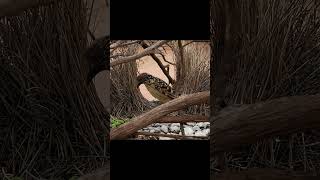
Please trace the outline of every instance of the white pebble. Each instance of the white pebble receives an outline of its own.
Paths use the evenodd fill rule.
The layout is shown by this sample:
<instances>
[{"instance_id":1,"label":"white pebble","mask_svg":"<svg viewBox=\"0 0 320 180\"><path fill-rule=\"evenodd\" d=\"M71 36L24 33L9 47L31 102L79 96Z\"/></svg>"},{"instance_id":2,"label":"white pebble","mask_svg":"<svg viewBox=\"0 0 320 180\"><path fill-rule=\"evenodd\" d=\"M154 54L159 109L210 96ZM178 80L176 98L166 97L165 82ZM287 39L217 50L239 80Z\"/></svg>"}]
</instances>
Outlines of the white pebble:
<instances>
[{"instance_id":1,"label":"white pebble","mask_svg":"<svg viewBox=\"0 0 320 180\"><path fill-rule=\"evenodd\" d=\"M163 133L168 133L168 127L166 125L162 125L161 127L161 131L165 132Z\"/></svg>"},{"instance_id":2,"label":"white pebble","mask_svg":"<svg viewBox=\"0 0 320 180\"><path fill-rule=\"evenodd\" d=\"M210 123L208 122L204 122L206 128L209 128L210 127Z\"/></svg>"},{"instance_id":3,"label":"white pebble","mask_svg":"<svg viewBox=\"0 0 320 180\"><path fill-rule=\"evenodd\" d=\"M194 131L200 131L202 129L198 128L200 127L196 125L192 127Z\"/></svg>"},{"instance_id":4,"label":"white pebble","mask_svg":"<svg viewBox=\"0 0 320 180\"><path fill-rule=\"evenodd\" d=\"M192 128L188 126L187 125L184 129L185 135L189 136L193 135L194 132Z\"/></svg>"},{"instance_id":5,"label":"white pebble","mask_svg":"<svg viewBox=\"0 0 320 180\"><path fill-rule=\"evenodd\" d=\"M155 133L159 133L161 131L160 128L161 127L154 127L153 129Z\"/></svg>"},{"instance_id":6,"label":"white pebble","mask_svg":"<svg viewBox=\"0 0 320 180\"><path fill-rule=\"evenodd\" d=\"M205 126L206 125L202 122L201 122L197 124L200 128L204 128Z\"/></svg>"},{"instance_id":7,"label":"white pebble","mask_svg":"<svg viewBox=\"0 0 320 180\"><path fill-rule=\"evenodd\" d=\"M170 131L172 132L176 132L177 134L180 130L179 126L170 126Z\"/></svg>"},{"instance_id":8,"label":"white pebble","mask_svg":"<svg viewBox=\"0 0 320 180\"><path fill-rule=\"evenodd\" d=\"M205 136L208 136L210 132L210 131L209 127L208 129L205 129L201 132L203 132Z\"/></svg>"},{"instance_id":9,"label":"white pebble","mask_svg":"<svg viewBox=\"0 0 320 180\"><path fill-rule=\"evenodd\" d=\"M196 133L195 131L195 136L206 136L204 131L197 131Z\"/></svg>"},{"instance_id":10,"label":"white pebble","mask_svg":"<svg viewBox=\"0 0 320 180\"><path fill-rule=\"evenodd\" d=\"M150 133L155 133L155 131L156 130L152 129L151 128Z\"/></svg>"}]
</instances>

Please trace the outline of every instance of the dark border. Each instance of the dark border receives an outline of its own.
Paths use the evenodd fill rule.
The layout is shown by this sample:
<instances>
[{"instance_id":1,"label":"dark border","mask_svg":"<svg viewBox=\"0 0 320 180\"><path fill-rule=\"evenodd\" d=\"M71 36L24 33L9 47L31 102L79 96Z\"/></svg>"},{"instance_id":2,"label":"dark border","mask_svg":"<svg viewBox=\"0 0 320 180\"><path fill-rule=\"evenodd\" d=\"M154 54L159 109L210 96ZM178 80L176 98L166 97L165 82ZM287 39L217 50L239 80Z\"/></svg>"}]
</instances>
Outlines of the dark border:
<instances>
[{"instance_id":1,"label":"dark border","mask_svg":"<svg viewBox=\"0 0 320 180\"><path fill-rule=\"evenodd\" d=\"M175 40L173 39L181 40L208 40L210 35L209 24L209 1L207 0L192 1L178 0L163 0L159 1L143 0L111 0L110 9L110 26L111 30L110 35L113 40Z\"/></svg>"}]
</instances>

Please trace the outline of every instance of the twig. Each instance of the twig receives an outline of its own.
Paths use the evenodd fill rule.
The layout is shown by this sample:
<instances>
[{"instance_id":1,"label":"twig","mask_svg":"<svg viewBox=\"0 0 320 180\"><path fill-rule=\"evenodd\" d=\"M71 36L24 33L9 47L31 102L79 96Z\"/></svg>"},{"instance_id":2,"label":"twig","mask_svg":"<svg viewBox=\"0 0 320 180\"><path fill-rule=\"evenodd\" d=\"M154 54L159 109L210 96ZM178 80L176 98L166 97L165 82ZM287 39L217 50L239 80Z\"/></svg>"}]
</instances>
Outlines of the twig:
<instances>
[{"instance_id":1,"label":"twig","mask_svg":"<svg viewBox=\"0 0 320 180\"><path fill-rule=\"evenodd\" d=\"M181 59L179 60L181 60L180 64L184 64L184 57L183 48L181 40L178 40L178 45ZM185 135L184 128L184 123L180 123L180 129L182 133L182 135ZM184 68L184 65L183 66Z\"/></svg>"},{"instance_id":2,"label":"twig","mask_svg":"<svg viewBox=\"0 0 320 180\"><path fill-rule=\"evenodd\" d=\"M91 4L89 11L89 16L88 14L89 19L87 21L87 26L89 30L89 32L91 32L90 29L89 29L92 16L93 11L94 1L92 1Z\"/></svg>"},{"instance_id":3,"label":"twig","mask_svg":"<svg viewBox=\"0 0 320 180\"><path fill-rule=\"evenodd\" d=\"M134 55L122 58L117 59L110 62L111 67L112 66L116 66L121 64L130 62L143 57L151 54L154 53L155 49L159 47L168 42L170 42L167 40L162 40L164 41L160 41L154 44L146 49L142 52Z\"/></svg>"},{"instance_id":4,"label":"twig","mask_svg":"<svg viewBox=\"0 0 320 180\"><path fill-rule=\"evenodd\" d=\"M176 64L171 62L167 60L166 59L164 55L160 53L160 54L162 57L164 61L172 65L176 65Z\"/></svg>"},{"instance_id":5,"label":"twig","mask_svg":"<svg viewBox=\"0 0 320 180\"><path fill-rule=\"evenodd\" d=\"M183 47L184 47L196 41L191 41L187 43L182 46Z\"/></svg>"},{"instance_id":6,"label":"twig","mask_svg":"<svg viewBox=\"0 0 320 180\"><path fill-rule=\"evenodd\" d=\"M4 169L5 168L1 168L3 176L7 179L9 180L10 179L9 175L8 177Z\"/></svg>"},{"instance_id":7,"label":"twig","mask_svg":"<svg viewBox=\"0 0 320 180\"><path fill-rule=\"evenodd\" d=\"M126 42L120 43L115 43L110 45L110 49L114 49L125 46L131 45L137 43L138 43L142 40L137 40L133 41L125 43Z\"/></svg>"},{"instance_id":8,"label":"twig","mask_svg":"<svg viewBox=\"0 0 320 180\"><path fill-rule=\"evenodd\" d=\"M157 58L155 54L151 53L150 55L156 62L161 69L164 74L165 74L169 81L169 83L173 84L175 83L175 79L174 81L173 78L170 76L169 71L167 71L159 58L158 57ZM144 49L148 49L149 47L143 40L140 44Z\"/></svg>"},{"instance_id":9,"label":"twig","mask_svg":"<svg viewBox=\"0 0 320 180\"><path fill-rule=\"evenodd\" d=\"M88 27L88 32L92 40L95 41L96 39L95 35L94 35L92 31L91 33L91 31Z\"/></svg>"},{"instance_id":10,"label":"twig","mask_svg":"<svg viewBox=\"0 0 320 180\"><path fill-rule=\"evenodd\" d=\"M303 151L303 160L304 172L308 171L307 170L307 163L308 159L307 161L306 149L305 144L304 133L303 132L301 133L302 137Z\"/></svg>"},{"instance_id":11,"label":"twig","mask_svg":"<svg viewBox=\"0 0 320 180\"><path fill-rule=\"evenodd\" d=\"M25 171L26 173L27 174L32 177L32 178L36 180L40 180L41 179L36 177L28 171L27 170Z\"/></svg>"},{"instance_id":12,"label":"twig","mask_svg":"<svg viewBox=\"0 0 320 180\"><path fill-rule=\"evenodd\" d=\"M124 55L119 53L120 54L116 54L109 57L111 58L122 57L126 55Z\"/></svg>"},{"instance_id":13,"label":"twig","mask_svg":"<svg viewBox=\"0 0 320 180\"><path fill-rule=\"evenodd\" d=\"M293 140L293 135L290 135L289 142L289 162L288 162L290 170L293 170L293 144L294 138Z\"/></svg>"},{"instance_id":14,"label":"twig","mask_svg":"<svg viewBox=\"0 0 320 180\"><path fill-rule=\"evenodd\" d=\"M123 43L123 41L119 40L117 41L111 41L110 43L110 54L111 54L115 51L117 50L115 48L111 48L113 46L117 46ZM111 57L110 58L111 60Z\"/></svg>"}]
</instances>

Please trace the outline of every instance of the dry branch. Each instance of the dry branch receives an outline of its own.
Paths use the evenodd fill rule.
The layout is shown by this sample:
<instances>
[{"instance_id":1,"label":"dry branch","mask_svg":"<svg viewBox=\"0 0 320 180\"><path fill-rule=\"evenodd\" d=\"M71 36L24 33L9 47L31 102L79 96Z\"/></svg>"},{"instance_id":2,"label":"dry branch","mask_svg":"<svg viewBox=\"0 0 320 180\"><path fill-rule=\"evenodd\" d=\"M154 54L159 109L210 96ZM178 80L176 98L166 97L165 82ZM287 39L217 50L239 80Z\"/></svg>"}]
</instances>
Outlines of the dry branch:
<instances>
[{"instance_id":1,"label":"dry branch","mask_svg":"<svg viewBox=\"0 0 320 180\"><path fill-rule=\"evenodd\" d=\"M245 105L238 107L228 107L222 110L211 122L210 145L215 148L211 152L211 158L215 154L221 152L230 151L242 145L256 142L256 141L278 135L295 133L303 130L319 128L320 124L319 118L320 116L320 94L315 95L286 97L249 105Z\"/></svg>"},{"instance_id":2,"label":"dry branch","mask_svg":"<svg viewBox=\"0 0 320 180\"><path fill-rule=\"evenodd\" d=\"M156 122L157 119L161 118L170 113L176 111L183 109L192 105L195 105L209 102L209 96L210 92L208 91L204 91L206 92L202 92L186 95L181 96L177 98L159 106L131 120L131 121L111 130L111 137L110 135L111 140L122 139L124 139L130 135L134 133L140 129L149 125Z\"/></svg>"},{"instance_id":3,"label":"dry branch","mask_svg":"<svg viewBox=\"0 0 320 180\"><path fill-rule=\"evenodd\" d=\"M18 1L14 0L0 0L0 18L4 16L11 16L16 15L25 10L31 8L37 7L42 5L46 5L54 2L54 0L38 1L40 0L22 0ZM57 1L59 0L55 0Z\"/></svg>"},{"instance_id":4,"label":"dry branch","mask_svg":"<svg viewBox=\"0 0 320 180\"><path fill-rule=\"evenodd\" d=\"M112 66L115 66L132 61L134 61L135 60L151 54L154 53L155 49L156 49L161 46L170 41L166 40L162 40L164 41L160 41L154 44L148 48L143 51L143 52L130 56L117 59L116 59L110 62L112 68Z\"/></svg>"},{"instance_id":5,"label":"dry branch","mask_svg":"<svg viewBox=\"0 0 320 180\"><path fill-rule=\"evenodd\" d=\"M164 74L165 74L169 81L169 83L173 84L175 83L174 79L170 76L169 71L166 70L164 65L162 64L161 60L157 57L156 56L154 53L151 53L150 55L156 62ZM143 48L145 49L149 48L148 44L145 42L143 41L140 43Z\"/></svg>"},{"instance_id":6,"label":"dry branch","mask_svg":"<svg viewBox=\"0 0 320 180\"><path fill-rule=\"evenodd\" d=\"M138 43L142 40L135 40L133 41L126 42L124 41L119 41L110 45L110 49L116 49L117 48L126 46Z\"/></svg>"},{"instance_id":7,"label":"dry branch","mask_svg":"<svg viewBox=\"0 0 320 180\"><path fill-rule=\"evenodd\" d=\"M182 45L183 48L189 45L190 44L194 43L196 41L191 41L189 42L185 43L187 44Z\"/></svg>"},{"instance_id":8,"label":"dry branch","mask_svg":"<svg viewBox=\"0 0 320 180\"><path fill-rule=\"evenodd\" d=\"M171 65L176 65L176 64L171 62L167 60L166 59L164 55L163 54L159 54L162 56L164 62L166 62Z\"/></svg>"}]
</instances>

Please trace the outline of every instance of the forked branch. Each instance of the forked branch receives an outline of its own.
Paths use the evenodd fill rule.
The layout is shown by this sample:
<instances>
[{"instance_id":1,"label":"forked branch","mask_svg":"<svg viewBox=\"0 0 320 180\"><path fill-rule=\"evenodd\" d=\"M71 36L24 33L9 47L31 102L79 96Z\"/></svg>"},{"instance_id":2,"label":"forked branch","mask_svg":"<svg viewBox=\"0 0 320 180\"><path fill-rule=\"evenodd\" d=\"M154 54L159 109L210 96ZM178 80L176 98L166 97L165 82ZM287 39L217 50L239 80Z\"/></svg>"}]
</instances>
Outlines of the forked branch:
<instances>
[{"instance_id":1,"label":"forked branch","mask_svg":"<svg viewBox=\"0 0 320 180\"><path fill-rule=\"evenodd\" d=\"M114 66L120 65L121 64L130 62L151 54L154 53L157 48L163 45L168 42L170 41L166 40L163 40L154 44L147 48L143 51L140 53L130 56L116 59L110 62L111 67Z\"/></svg>"},{"instance_id":2,"label":"forked branch","mask_svg":"<svg viewBox=\"0 0 320 180\"><path fill-rule=\"evenodd\" d=\"M166 76L168 79L170 84L174 84L175 83L174 79L170 76L169 71L166 70L164 65L162 63L160 59L153 53L150 54L150 55L155 61L158 65L162 71ZM141 43L140 41L141 46L145 49L149 48L148 44L146 42L142 41Z\"/></svg>"}]
</instances>

